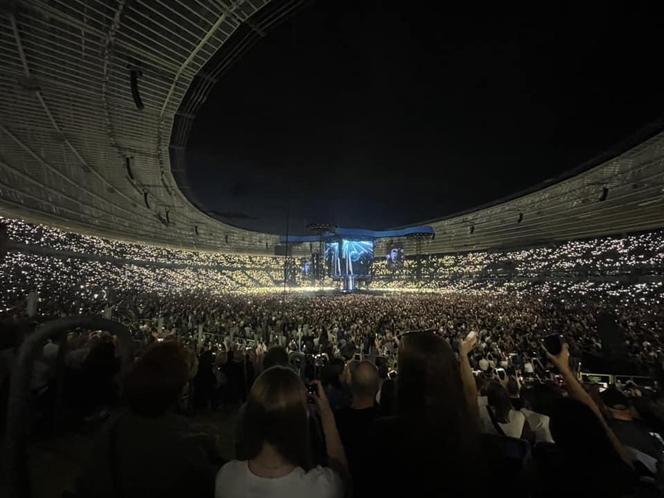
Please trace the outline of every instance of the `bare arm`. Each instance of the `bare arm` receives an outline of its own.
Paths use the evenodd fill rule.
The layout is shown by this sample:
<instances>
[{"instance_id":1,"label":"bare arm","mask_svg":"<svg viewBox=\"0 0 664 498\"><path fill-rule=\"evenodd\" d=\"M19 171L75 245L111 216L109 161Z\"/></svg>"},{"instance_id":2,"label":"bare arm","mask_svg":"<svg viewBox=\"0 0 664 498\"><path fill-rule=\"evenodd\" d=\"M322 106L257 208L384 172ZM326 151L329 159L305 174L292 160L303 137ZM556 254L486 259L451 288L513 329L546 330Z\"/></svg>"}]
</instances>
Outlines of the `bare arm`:
<instances>
[{"instance_id":1,"label":"bare arm","mask_svg":"<svg viewBox=\"0 0 664 498\"><path fill-rule=\"evenodd\" d=\"M328 458L330 466L341 473L342 477L347 477L348 471L348 466L345 451L340 437L337 428L333 412L328 401L323 387L319 381L314 381L318 388L318 394L315 398L321 417L321 422L326 444Z\"/></svg>"},{"instance_id":2,"label":"bare arm","mask_svg":"<svg viewBox=\"0 0 664 498\"><path fill-rule=\"evenodd\" d=\"M469 352L470 353L477 343L477 334L471 334L459 343L459 363L460 373L465 395L469 408L474 415L478 415L478 395L477 386L468 357Z\"/></svg>"},{"instance_id":3,"label":"bare arm","mask_svg":"<svg viewBox=\"0 0 664 498\"><path fill-rule=\"evenodd\" d=\"M618 454L628 465L632 466L631 461L625 449L612 430L607 424L598 406L590 395L579 382L569 366L569 349L568 344L563 344L562 350L557 356L553 356L545 350L547 356L552 363L556 366L563 378L567 389L570 396L589 407L596 415L599 419L605 430L614 448Z\"/></svg>"}]
</instances>

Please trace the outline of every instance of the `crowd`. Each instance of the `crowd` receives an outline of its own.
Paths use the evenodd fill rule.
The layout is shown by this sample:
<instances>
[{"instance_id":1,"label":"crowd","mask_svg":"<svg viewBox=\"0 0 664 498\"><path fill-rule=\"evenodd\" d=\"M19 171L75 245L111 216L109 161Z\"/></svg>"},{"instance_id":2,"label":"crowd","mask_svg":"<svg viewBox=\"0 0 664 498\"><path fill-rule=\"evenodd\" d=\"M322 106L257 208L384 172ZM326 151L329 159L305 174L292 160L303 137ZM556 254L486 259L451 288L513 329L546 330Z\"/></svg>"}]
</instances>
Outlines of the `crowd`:
<instances>
[{"instance_id":1,"label":"crowd","mask_svg":"<svg viewBox=\"0 0 664 498\"><path fill-rule=\"evenodd\" d=\"M153 336L137 355L126 376L120 377L113 338L102 333L69 335L65 359L68 385L64 395L75 415L87 416L103 406L107 420L80 472L73 496L206 496L227 497L266 496L290 497L323 496L487 496L659 496L664 424L663 401L658 392L632 384L612 386L602 392L594 385L580 384L567 342L557 352L543 352L544 360L530 358L521 363L513 357L481 367L490 340L480 332L463 333L460 340L448 340L437 331L421 330L398 334L395 371L390 371L380 357L331 358L318 364L318 357L288 353L288 347L274 346L263 352L198 350L179 338ZM221 454L211 435L196 430L191 414L216 408L211 397L217 387L223 392L220 403L238 408L233 455ZM47 343L32 381L49 379L45 372L55 363L58 345ZM45 409L51 384L33 384L36 411ZM233 397L233 382L241 378L243 383ZM193 408L186 403L193 397Z\"/></svg>"},{"instance_id":2,"label":"crowd","mask_svg":"<svg viewBox=\"0 0 664 498\"><path fill-rule=\"evenodd\" d=\"M407 259L404 269L388 275L375 263L376 282L383 292L356 294L274 292L284 279L284 265L278 258L201 254L108 241L3 219L12 240L27 245L7 253L0 265L2 275L0 385L5 399L15 349L36 323L67 315L94 314L120 321L132 331L136 358L128 375L122 376L115 339L104 332L72 330L64 343L46 343L34 364L31 388L35 418L29 421L33 432L51 431L58 391L73 427L109 418L99 443L81 475L77 493L81 496L331 496L498 495L519 493L534 496L657 496L663 447L664 409L657 386L664 382L664 312L661 277L664 247L661 233L569 243L527 250ZM221 408L239 410L234 455L220 455L213 441L192 431L190 415ZM578 372L637 374L648 381L580 385ZM559 351L544 351L544 339L561 335L565 344ZM54 389L58 361L65 363L65 390ZM60 255L28 250L27 246L55 249ZM412 265L418 265L419 279L411 277ZM304 285L305 281L291 278L290 285ZM618 338L608 345L607 332Z\"/></svg>"}]
</instances>

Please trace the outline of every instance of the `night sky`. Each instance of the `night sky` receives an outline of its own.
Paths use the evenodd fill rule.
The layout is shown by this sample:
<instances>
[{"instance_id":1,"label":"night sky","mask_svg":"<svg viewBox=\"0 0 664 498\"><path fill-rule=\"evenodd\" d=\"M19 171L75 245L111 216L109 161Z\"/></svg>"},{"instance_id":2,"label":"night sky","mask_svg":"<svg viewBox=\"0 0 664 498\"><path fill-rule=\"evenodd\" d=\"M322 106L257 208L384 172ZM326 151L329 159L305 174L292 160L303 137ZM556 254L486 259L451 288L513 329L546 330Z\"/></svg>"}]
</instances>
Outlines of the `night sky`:
<instances>
[{"instance_id":1,"label":"night sky","mask_svg":"<svg viewBox=\"0 0 664 498\"><path fill-rule=\"evenodd\" d=\"M232 225L275 233L285 233L288 212L291 233L305 233L308 222L327 222L350 227L389 228L441 217L504 197L556 176L597 156L664 113L664 83L661 53L664 19L662 12L630 2L614 8L606 3L530 3L530 10L515 9L503 2L491 9L471 1L451 9L447 2L313 1L269 33L225 73L196 117L188 148L188 179L200 203Z\"/></svg>"}]
</instances>

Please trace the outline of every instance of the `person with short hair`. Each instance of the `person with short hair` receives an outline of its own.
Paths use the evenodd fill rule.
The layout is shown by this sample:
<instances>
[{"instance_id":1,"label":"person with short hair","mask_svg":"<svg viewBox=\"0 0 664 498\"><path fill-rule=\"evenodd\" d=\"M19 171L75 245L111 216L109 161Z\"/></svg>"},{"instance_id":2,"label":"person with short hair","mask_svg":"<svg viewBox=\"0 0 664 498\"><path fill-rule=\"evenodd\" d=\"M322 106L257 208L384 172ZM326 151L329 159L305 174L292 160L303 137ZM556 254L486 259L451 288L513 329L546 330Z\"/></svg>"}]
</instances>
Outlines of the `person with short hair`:
<instances>
[{"instance_id":1,"label":"person with short hair","mask_svg":"<svg viewBox=\"0 0 664 498\"><path fill-rule=\"evenodd\" d=\"M289 366L289 360L288 353L284 347L279 346L275 346L270 348L263 357L263 369L266 370L272 367L277 365L287 367Z\"/></svg>"},{"instance_id":2,"label":"person with short hair","mask_svg":"<svg viewBox=\"0 0 664 498\"><path fill-rule=\"evenodd\" d=\"M637 455L643 453L658 461L662 459L662 446L655 437L651 435L654 431L643 422L629 399L613 385L600 394L601 400L605 406L608 413L607 424L626 448Z\"/></svg>"},{"instance_id":3,"label":"person with short hair","mask_svg":"<svg viewBox=\"0 0 664 498\"><path fill-rule=\"evenodd\" d=\"M189 372L184 349L181 344L174 342L155 342L146 349L142 357L134 364L125 381L125 393L129 406L128 412L111 421L96 443L77 484L77 496L92 496L102 498L133 498L199 496L211 496L214 489L214 476L220 462L214 454L212 442L191 430L188 420L172 412L188 379Z\"/></svg>"},{"instance_id":4,"label":"person with short hair","mask_svg":"<svg viewBox=\"0 0 664 498\"><path fill-rule=\"evenodd\" d=\"M352 400L350 406L337 411L336 418L339 431L347 455L350 471L356 484L363 478L366 472L364 466L368 451L368 439L367 435L373 421L378 415L378 408L375 400L379 387L379 379L377 367L367 359L357 363L351 372L350 385Z\"/></svg>"},{"instance_id":5,"label":"person with short hair","mask_svg":"<svg viewBox=\"0 0 664 498\"><path fill-rule=\"evenodd\" d=\"M480 418L482 427L482 432L489 434L521 438L526 427L526 416L521 412L514 409L507 390L500 384L494 381L489 384L487 388L487 395L486 403L482 403L481 398L479 401Z\"/></svg>"},{"instance_id":6,"label":"person with short hair","mask_svg":"<svg viewBox=\"0 0 664 498\"><path fill-rule=\"evenodd\" d=\"M310 441L308 399L304 384L297 374L288 367L276 366L266 370L256 379L250 391L244 414L244 427L246 460L234 460L221 467L217 475L215 489L215 498L287 497L292 498L308 497L337 498L343 496L345 488L344 479L347 472L347 463L344 449L338 433L333 413L320 382L314 381L315 393L310 397L318 407L327 449L328 467L313 466Z\"/></svg>"}]
</instances>

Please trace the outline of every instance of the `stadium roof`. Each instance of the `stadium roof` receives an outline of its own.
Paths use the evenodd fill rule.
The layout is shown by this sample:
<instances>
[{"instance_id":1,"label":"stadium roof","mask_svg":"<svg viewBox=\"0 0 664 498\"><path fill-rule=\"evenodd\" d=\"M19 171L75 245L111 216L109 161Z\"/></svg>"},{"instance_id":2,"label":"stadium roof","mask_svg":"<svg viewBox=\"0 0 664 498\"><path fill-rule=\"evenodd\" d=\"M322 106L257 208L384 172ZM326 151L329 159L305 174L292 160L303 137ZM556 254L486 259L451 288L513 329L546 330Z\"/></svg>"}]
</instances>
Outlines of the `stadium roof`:
<instances>
[{"instance_id":1,"label":"stadium roof","mask_svg":"<svg viewBox=\"0 0 664 498\"><path fill-rule=\"evenodd\" d=\"M264 28L288 13L299 1L275 2L266 8L269 0L143 0L110 2L97 0L30 0L0 3L0 214L58 225L76 231L129 240L181 247L273 254L279 237L235 228L208 216L189 199L187 185L178 177L186 167L187 128L218 76L252 41L242 32L262 36ZM437 233L432 241L423 241L422 252L448 252L522 245L650 229L664 226L664 133L659 133L583 172L562 181L500 203L427 224Z\"/></svg>"},{"instance_id":2,"label":"stadium roof","mask_svg":"<svg viewBox=\"0 0 664 498\"><path fill-rule=\"evenodd\" d=\"M132 240L186 247L212 248L236 252L272 252L277 237L234 228L215 220L198 210L179 190L170 171L169 145L174 118L193 78L237 29L266 4L267 0L222 1L162 0L113 1L91 0L32 0L2 3L0 14L0 195L2 212L81 231Z\"/></svg>"}]
</instances>

